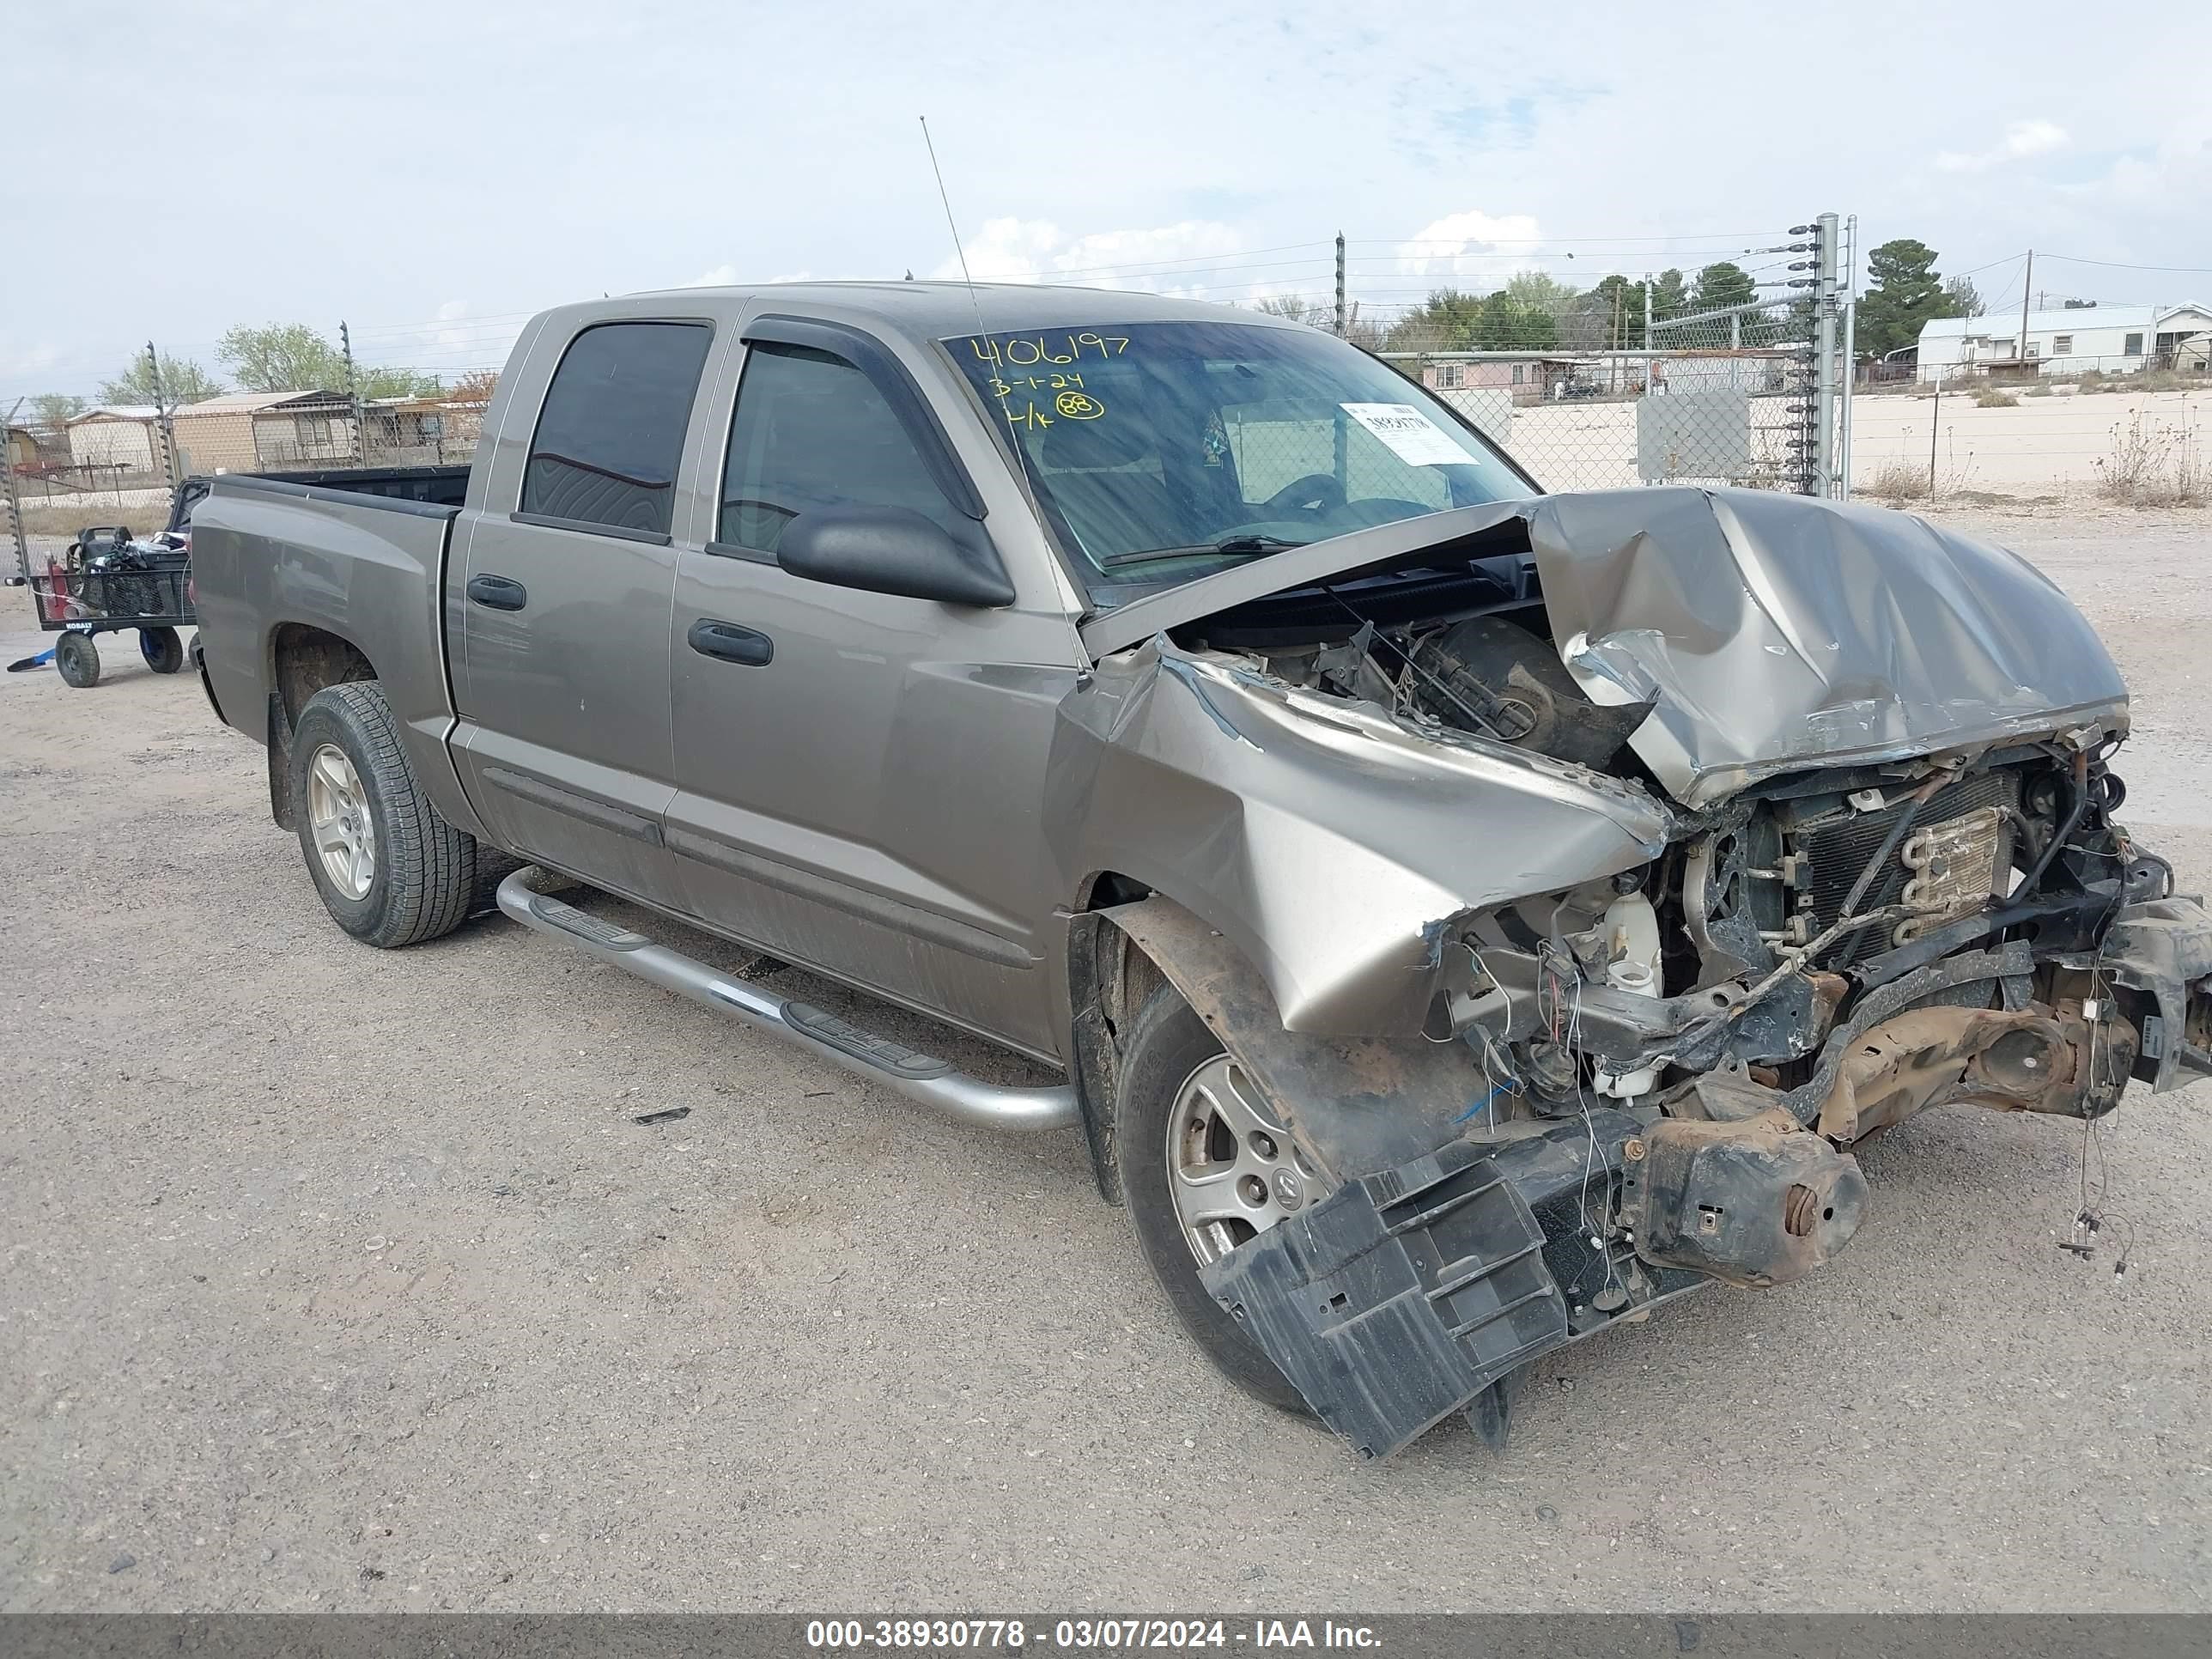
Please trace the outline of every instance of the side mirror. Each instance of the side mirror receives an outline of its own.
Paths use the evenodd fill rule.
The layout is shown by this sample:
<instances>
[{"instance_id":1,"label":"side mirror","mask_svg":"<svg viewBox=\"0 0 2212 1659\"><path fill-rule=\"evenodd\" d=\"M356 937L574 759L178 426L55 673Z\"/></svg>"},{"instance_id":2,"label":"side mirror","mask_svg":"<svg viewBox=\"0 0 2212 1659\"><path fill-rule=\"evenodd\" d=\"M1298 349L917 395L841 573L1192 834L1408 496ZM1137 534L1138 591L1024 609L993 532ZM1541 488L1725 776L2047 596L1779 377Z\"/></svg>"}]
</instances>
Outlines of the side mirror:
<instances>
[{"instance_id":1,"label":"side mirror","mask_svg":"<svg viewBox=\"0 0 2212 1659\"><path fill-rule=\"evenodd\" d=\"M777 545L777 563L784 571L804 579L876 592L976 607L999 607L1012 605L1016 592L994 554L963 549L944 528L909 508L853 505L816 509L800 513L785 526Z\"/></svg>"}]
</instances>

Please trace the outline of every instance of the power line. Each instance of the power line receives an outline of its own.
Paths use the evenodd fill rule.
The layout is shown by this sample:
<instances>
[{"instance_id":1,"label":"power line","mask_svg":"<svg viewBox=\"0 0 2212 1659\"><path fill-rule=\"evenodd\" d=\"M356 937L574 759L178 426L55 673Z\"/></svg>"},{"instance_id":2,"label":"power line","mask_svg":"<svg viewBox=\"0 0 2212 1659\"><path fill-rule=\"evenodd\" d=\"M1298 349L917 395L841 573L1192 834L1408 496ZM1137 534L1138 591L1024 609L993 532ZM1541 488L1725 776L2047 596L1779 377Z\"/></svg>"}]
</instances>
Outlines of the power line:
<instances>
[{"instance_id":1,"label":"power line","mask_svg":"<svg viewBox=\"0 0 2212 1659\"><path fill-rule=\"evenodd\" d=\"M1351 246L1430 246L1462 247L1473 241L1492 246L1552 245L1567 243L1581 245L1680 242L1684 241L1729 243L1771 236L1778 234L1771 228L1750 232L1661 234L1631 237L1569 237L1547 236L1522 239L1351 239Z\"/></svg>"},{"instance_id":2,"label":"power line","mask_svg":"<svg viewBox=\"0 0 2212 1659\"><path fill-rule=\"evenodd\" d=\"M2114 269L2184 274L2212 275L2212 267L2186 267L2125 263L2045 253L2042 257L2047 261L2081 264Z\"/></svg>"}]
</instances>

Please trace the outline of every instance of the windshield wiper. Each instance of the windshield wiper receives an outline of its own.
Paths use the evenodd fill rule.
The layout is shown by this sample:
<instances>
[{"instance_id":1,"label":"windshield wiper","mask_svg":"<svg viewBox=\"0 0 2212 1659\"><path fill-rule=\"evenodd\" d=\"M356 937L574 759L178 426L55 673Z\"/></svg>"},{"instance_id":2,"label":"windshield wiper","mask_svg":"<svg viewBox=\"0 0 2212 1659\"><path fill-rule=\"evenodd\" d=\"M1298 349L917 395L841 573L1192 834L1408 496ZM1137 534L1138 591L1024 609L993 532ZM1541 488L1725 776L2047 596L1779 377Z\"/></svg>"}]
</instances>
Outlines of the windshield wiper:
<instances>
[{"instance_id":1,"label":"windshield wiper","mask_svg":"<svg viewBox=\"0 0 2212 1659\"><path fill-rule=\"evenodd\" d=\"M1109 568L1176 558L1205 555L1257 556L1307 545L1304 542L1257 533L1233 535L1210 544L1140 550L1107 556L1099 562L1103 568Z\"/></svg>"}]
</instances>

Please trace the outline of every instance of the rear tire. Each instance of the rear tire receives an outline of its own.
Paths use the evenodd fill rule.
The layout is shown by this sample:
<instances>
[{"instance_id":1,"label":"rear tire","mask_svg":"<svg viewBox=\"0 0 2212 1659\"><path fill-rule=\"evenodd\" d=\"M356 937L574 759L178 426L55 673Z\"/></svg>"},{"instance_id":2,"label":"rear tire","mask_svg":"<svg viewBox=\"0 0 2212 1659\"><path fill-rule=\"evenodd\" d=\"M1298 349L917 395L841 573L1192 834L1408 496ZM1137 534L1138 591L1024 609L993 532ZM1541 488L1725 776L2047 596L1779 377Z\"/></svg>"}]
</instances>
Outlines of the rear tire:
<instances>
[{"instance_id":1,"label":"rear tire","mask_svg":"<svg viewBox=\"0 0 2212 1659\"><path fill-rule=\"evenodd\" d=\"M1199 1277L1199 1258L1173 1195L1170 1132L1188 1084L1203 1068L1224 1058L1224 1045L1172 987L1163 986L1146 1003L1133 1023L1121 1066L1115 1125L1127 1211L1142 1253L1184 1328L1216 1368L1249 1395L1289 1413L1311 1415L1304 1399L1236 1321L1207 1292Z\"/></svg>"},{"instance_id":2,"label":"rear tire","mask_svg":"<svg viewBox=\"0 0 2212 1659\"><path fill-rule=\"evenodd\" d=\"M395 948L441 937L466 919L476 889L477 842L441 818L421 789L399 741L399 726L378 683L368 680L327 686L308 701L292 734L290 787L303 854L325 908L344 933L376 948Z\"/></svg>"},{"instance_id":3,"label":"rear tire","mask_svg":"<svg viewBox=\"0 0 2212 1659\"><path fill-rule=\"evenodd\" d=\"M152 672L158 674L174 674L185 665L185 654L181 637L173 627L158 626L140 629L139 641L142 655Z\"/></svg>"},{"instance_id":4,"label":"rear tire","mask_svg":"<svg viewBox=\"0 0 2212 1659\"><path fill-rule=\"evenodd\" d=\"M96 643L90 635L65 630L58 635L53 650L55 665L64 683L76 689L88 689L98 684L101 665Z\"/></svg>"}]
</instances>

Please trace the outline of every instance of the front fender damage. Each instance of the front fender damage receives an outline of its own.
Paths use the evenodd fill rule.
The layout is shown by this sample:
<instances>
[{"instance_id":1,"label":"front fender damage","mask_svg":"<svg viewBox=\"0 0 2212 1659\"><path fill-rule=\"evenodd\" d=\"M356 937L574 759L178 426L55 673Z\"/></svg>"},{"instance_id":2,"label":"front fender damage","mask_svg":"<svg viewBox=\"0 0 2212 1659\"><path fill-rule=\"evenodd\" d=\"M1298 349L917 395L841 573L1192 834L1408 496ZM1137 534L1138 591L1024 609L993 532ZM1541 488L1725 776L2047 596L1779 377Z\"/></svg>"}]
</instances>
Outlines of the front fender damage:
<instances>
[{"instance_id":1,"label":"front fender damage","mask_svg":"<svg viewBox=\"0 0 2212 1659\"><path fill-rule=\"evenodd\" d=\"M1048 782L1046 826L1071 894L1105 870L1173 895L1255 965L1291 1032L1413 1036L1433 1000L1444 941L1456 921L1477 909L1556 884L1560 869L1600 877L1645 864L1664 848L1672 814L1640 787L1585 769L1446 731L1415 735L1377 709L1328 699L1189 652L1162 636L1109 661L1062 702Z\"/></svg>"}]
</instances>

